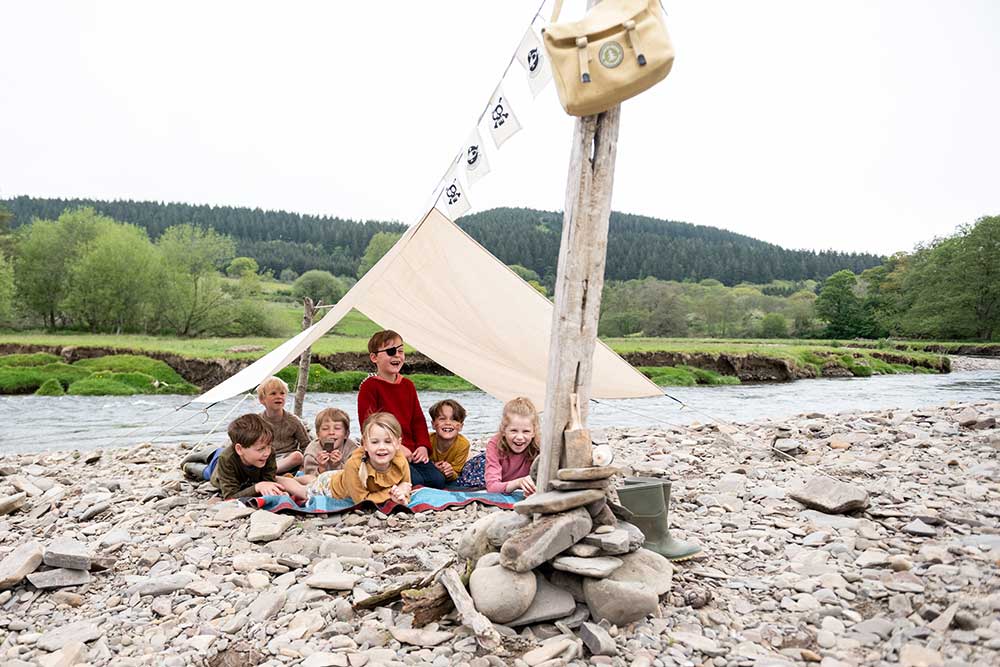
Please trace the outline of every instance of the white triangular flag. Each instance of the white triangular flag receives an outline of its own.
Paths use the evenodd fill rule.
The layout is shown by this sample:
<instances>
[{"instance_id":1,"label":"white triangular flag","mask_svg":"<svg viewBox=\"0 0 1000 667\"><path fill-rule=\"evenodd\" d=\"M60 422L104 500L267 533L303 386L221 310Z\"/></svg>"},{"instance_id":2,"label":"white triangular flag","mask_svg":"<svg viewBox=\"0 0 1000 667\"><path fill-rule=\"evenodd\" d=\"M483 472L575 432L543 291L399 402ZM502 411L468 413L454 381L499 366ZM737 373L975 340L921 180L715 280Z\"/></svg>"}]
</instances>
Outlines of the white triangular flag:
<instances>
[{"instance_id":1,"label":"white triangular flag","mask_svg":"<svg viewBox=\"0 0 1000 667\"><path fill-rule=\"evenodd\" d=\"M461 158L464 164L466 173L466 178L470 186L475 184L479 180L490 172L490 167L480 133L478 129L474 129L467 141Z\"/></svg>"},{"instance_id":2,"label":"white triangular flag","mask_svg":"<svg viewBox=\"0 0 1000 667\"><path fill-rule=\"evenodd\" d=\"M552 74L547 54L542 45L533 27L529 27L520 44L516 53L517 60L525 70L533 96L537 96L551 80Z\"/></svg>"},{"instance_id":3,"label":"white triangular flag","mask_svg":"<svg viewBox=\"0 0 1000 667\"><path fill-rule=\"evenodd\" d=\"M453 221L466 213L471 207L465 192L459 179L453 170L446 179L446 185L439 196L439 202L444 208L443 212Z\"/></svg>"},{"instance_id":4,"label":"white triangular flag","mask_svg":"<svg viewBox=\"0 0 1000 667\"><path fill-rule=\"evenodd\" d=\"M498 87L485 115L485 120L488 124L496 147L499 149L505 141L519 131L521 127L507 97L503 92L502 87Z\"/></svg>"}]
</instances>

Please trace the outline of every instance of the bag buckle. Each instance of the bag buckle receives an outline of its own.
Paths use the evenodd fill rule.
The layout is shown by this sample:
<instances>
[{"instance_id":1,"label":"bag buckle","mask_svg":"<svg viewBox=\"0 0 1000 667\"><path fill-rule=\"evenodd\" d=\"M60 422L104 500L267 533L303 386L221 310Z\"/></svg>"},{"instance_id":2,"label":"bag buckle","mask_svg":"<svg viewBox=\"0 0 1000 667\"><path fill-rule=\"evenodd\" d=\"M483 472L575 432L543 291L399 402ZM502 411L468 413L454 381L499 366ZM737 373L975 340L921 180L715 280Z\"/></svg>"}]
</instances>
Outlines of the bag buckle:
<instances>
[{"instance_id":1,"label":"bag buckle","mask_svg":"<svg viewBox=\"0 0 1000 667\"><path fill-rule=\"evenodd\" d=\"M590 83L591 79L589 71L589 60L588 41L586 36L576 37L576 46L577 46L582 83Z\"/></svg>"},{"instance_id":2,"label":"bag buckle","mask_svg":"<svg viewBox=\"0 0 1000 667\"><path fill-rule=\"evenodd\" d=\"M637 61L640 66L645 66L647 61L642 49L641 46L636 28L636 24L633 19L629 19L622 24L623 27L629 40L630 45L637 56Z\"/></svg>"}]
</instances>

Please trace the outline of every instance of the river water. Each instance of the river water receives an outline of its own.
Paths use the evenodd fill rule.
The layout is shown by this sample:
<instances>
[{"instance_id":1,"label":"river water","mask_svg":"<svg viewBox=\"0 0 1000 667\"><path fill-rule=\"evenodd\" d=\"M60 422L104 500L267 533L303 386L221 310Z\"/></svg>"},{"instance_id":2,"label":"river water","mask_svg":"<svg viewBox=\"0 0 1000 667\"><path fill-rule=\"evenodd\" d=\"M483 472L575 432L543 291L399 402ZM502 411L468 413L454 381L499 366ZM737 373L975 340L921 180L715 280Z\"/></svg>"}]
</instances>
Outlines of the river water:
<instances>
[{"instance_id":1,"label":"river water","mask_svg":"<svg viewBox=\"0 0 1000 667\"><path fill-rule=\"evenodd\" d=\"M708 421L708 416L729 421L745 422L764 417L779 418L810 412L833 413L891 408L913 409L957 402L983 400L1000 401L1000 370L980 370L938 375L899 375L864 378L802 380L797 382L708 387L665 387L664 391L690 406L686 409L667 397L592 402L588 424L591 428L650 426ZM131 445L150 440L158 442L205 442L225 444L225 423L240 414L261 409L255 399L233 399L205 411L193 406L181 408L191 398L172 396L98 397L42 397L30 396L0 396L0 454L58 449L90 449ZM446 396L458 399L468 411L464 432L472 438L494 432L499 422L501 402L481 392L421 392L420 399L425 409ZM352 433L357 434L356 393L318 394L308 394L303 413L308 421L323 407L339 407L352 416ZM209 435L218 422L217 432Z\"/></svg>"}]
</instances>

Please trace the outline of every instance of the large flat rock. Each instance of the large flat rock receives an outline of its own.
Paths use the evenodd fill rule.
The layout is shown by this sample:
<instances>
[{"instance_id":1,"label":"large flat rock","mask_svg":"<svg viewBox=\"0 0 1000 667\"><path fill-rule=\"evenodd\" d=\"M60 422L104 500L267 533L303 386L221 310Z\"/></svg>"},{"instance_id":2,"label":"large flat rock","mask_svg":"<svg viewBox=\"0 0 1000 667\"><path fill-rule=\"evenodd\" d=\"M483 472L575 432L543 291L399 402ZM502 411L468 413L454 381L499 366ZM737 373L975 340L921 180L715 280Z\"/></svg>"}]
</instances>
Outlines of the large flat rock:
<instances>
[{"instance_id":1,"label":"large flat rock","mask_svg":"<svg viewBox=\"0 0 1000 667\"><path fill-rule=\"evenodd\" d=\"M808 507L830 514L841 514L866 508L869 503L869 496L866 490L858 486L842 482L826 476L817 476L810 479L804 486L791 492L790 497Z\"/></svg>"},{"instance_id":2,"label":"large flat rock","mask_svg":"<svg viewBox=\"0 0 1000 667\"><path fill-rule=\"evenodd\" d=\"M540 573L533 573L537 581L535 596L527 610L519 617L508 623L511 627L517 627L565 617L574 612L576 604L572 594L551 584Z\"/></svg>"},{"instance_id":3,"label":"large flat rock","mask_svg":"<svg viewBox=\"0 0 1000 667\"><path fill-rule=\"evenodd\" d=\"M86 570L71 569L63 568L55 569L32 573L27 576L30 583L38 589L47 589L81 585L91 582L91 577L90 572Z\"/></svg>"},{"instance_id":4,"label":"large flat rock","mask_svg":"<svg viewBox=\"0 0 1000 667\"><path fill-rule=\"evenodd\" d=\"M604 491L595 489L585 489L573 491L551 491L533 494L525 499L514 504L515 511L521 514L553 514L584 506L601 499L605 497Z\"/></svg>"},{"instance_id":5,"label":"large flat rock","mask_svg":"<svg viewBox=\"0 0 1000 667\"><path fill-rule=\"evenodd\" d=\"M591 466L593 467L575 468L562 468L557 471L557 479L567 481L586 481L607 479L621 472L619 468L611 466Z\"/></svg>"},{"instance_id":6,"label":"large flat rock","mask_svg":"<svg viewBox=\"0 0 1000 667\"><path fill-rule=\"evenodd\" d=\"M251 542L268 542L278 539L295 521L294 516L278 514L264 510L257 510L251 516L247 539Z\"/></svg>"},{"instance_id":7,"label":"large flat rock","mask_svg":"<svg viewBox=\"0 0 1000 667\"><path fill-rule=\"evenodd\" d=\"M577 508L572 511L544 516L531 524L514 532L501 547L501 564L509 569L519 572L526 572L557 556L588 534L593 524L590 515L585 509Z\"/></svg>"},{"instance_id":8,"label":"large flat rock","mask_svg":"<svg viewBox=\"0 0 1000 667\"><path fill-rule=\"evenodd\" d=\"M44 553L41 545L36 542L28 542L16 548L0 562L0 591L17 586L27 575L35 571L42 562Z\"/></svg>"},{"instance_id":9,"label":"large flat rock","mask_svg":"<svg viewBox=\"0 0 1000 667\"><path fill-rule=\"evenodd\" d=\"M74 539L66 537L60 537L55 539L46 547L43 559L45 564L54 568L66 568L80 570L89 570L91 563L91 553L86 545Z\"/></svg>"},{"instance_id":10,"label":"large flat rock","mask_svg":"<svg viewBox=\"0 0 1000 667\"><path fill-rule=\"evenodd\" d=\"M560 556L552 561L552 566L556 569L588 577L603 578L610 575L623 564L620 559L612 557L595 557L591 558L568 556Z\"/></svg>"}]
</instances>

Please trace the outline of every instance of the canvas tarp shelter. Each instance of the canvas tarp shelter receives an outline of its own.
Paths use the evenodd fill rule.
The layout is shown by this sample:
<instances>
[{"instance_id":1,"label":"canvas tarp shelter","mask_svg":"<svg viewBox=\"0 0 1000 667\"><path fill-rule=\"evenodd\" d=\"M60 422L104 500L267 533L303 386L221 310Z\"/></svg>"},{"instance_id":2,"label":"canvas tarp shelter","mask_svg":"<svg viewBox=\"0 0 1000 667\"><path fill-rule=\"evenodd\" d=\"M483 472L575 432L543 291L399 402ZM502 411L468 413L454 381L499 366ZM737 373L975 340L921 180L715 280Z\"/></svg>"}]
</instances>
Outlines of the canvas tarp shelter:
<instances>
[{"instance_id":1,"label":"canvas tarp shelter","mask_svg":"<svg viewBox=\"0 0 1000 667\"><path fill-rule=\"evenodd\" d=\"M435 208L419 222L410 228L380 261L368 271L322 319L243 370L195 399L208 404L221 401L256 387L263 379L288 365L354 307L382 327L397 330L408 344L501 401L520 395L527 396L541 408L544 402L553 304ZM657 386L599 341L594 352L591 395L595 398L623 398L657 396L661 393Z\"/></svg>"}]
</instances>

